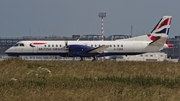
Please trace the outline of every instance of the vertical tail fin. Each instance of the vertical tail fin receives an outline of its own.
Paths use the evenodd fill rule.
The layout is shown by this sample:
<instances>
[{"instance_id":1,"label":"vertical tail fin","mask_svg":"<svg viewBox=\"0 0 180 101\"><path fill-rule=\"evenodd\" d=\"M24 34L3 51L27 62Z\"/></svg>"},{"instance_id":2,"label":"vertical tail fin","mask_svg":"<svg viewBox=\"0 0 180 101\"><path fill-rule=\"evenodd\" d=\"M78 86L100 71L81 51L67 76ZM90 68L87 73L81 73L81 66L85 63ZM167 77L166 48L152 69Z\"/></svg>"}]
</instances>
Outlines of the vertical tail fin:
<instances>
[{"instance_id":1,"label":"vertical tail fin","mask_svg":"<svg viewBox=\"0 0 180 101\"><path fill-rule=\"evenodd\" d=\"M148 36L151 40L154 39L155 35L158 34L164 34L169 35L169 32L172 19L172 16L163 16L154 28L151 32L151 34L148 34ZM169 48L173 47L173 44L169 44L168 41L168 39L167 39L165 44L164 47L165 48Z\"/></svg>"},{"instance_id":2,"label":"vertical tail fin","mask_svg":"<svg viewBox=\"0 0 180 101\"><path fill-rule=\"evenodd\" d=\"M163 16L160 20L156 25L153 30L152 30L150 34L139 36L126 39L120 39L118 40L129 41L152 41L152 42L156 40L157 38L155 37L164 36L164 33L167 37L168 36L171 22L172 18L172 16ZM171 44L166 43L165 46L165 48L168 48L174 46ZM118 41L117 39L116 41Z\"/></svg>"},{"instance_id":3,"label":"vertical tail fin","mask_svg":"<svg viewBox=\"0 0 180 101\"><path fill-rule=\"evenodd\" d=\"M151 32L153 34L167 34L168 36L169 32L170 26L172 18L172 16L163 16L154 28Z\"/></svg>"}]
</instances>

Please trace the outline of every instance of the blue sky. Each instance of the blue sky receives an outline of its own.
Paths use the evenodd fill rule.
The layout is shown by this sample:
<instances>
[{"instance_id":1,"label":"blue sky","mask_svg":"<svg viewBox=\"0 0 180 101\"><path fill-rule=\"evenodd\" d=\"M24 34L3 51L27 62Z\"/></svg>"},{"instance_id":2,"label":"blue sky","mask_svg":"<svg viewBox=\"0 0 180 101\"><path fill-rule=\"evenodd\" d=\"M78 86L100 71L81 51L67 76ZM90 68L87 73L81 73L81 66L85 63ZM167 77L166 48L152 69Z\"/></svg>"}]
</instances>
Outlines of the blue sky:
<instances>
[{"instance_id":1,"label":"blue sky","mask_svg":"<svg viewBox=\"0 0 180 101\"><path fill-rule=\"evenodd\" d=\"M64 36L70 36L74 34L84 35L87 34L101 34L101 20L98 16L98 12L107 12L107 16L104 20L104 28L106 36L116 34L130 34L130 30L131 24L133 27L133 35L136 36L145 34L150 33L153 28L163 15L169 15L173 16L172 24L170 31L170 36L173 37L180 34L180 15L179 11L180 7L180 0L0 0L0 37L11 37L34 36L47 36L51 35Z\"/></svg>"}]
</instances>

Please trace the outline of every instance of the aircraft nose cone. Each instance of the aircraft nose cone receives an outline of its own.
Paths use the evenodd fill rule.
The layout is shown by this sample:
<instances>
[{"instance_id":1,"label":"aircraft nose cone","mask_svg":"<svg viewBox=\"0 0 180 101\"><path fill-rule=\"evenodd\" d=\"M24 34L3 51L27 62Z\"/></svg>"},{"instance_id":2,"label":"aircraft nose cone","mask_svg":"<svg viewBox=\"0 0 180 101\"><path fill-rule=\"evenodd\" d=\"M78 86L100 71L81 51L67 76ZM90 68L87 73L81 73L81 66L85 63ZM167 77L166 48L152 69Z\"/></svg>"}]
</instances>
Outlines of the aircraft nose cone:
<instances>
[{"instance_id":1,"label":"aircraft nose cone","mask_svg":"<svg viewBox=\"0 0 180 101\"><path fill-rule=\"evenodd\" d=\"M9 49L8 48L5 52L5 54L9 53Z\"/></svg>"},{"instance_id":2,"label":"aircraft nose cone","mask_svg":"<svg viewBox=\"0 0 180 101\"><path fill-rule=\"evenodd\" d=\"M5 53L6 54L8 54L12 52L12 48L10 48L6 50Z\"/></svg>"}]
</instances>

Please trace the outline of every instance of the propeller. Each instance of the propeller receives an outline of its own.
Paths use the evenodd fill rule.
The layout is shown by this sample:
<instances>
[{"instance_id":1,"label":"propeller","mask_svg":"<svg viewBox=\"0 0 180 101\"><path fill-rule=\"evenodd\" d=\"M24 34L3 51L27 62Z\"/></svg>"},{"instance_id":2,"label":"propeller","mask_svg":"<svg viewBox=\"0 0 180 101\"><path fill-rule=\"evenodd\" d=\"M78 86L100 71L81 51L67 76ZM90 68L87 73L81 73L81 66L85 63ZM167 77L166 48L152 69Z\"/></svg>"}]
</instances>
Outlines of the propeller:
<instances>
[{"instance_id":1,"label":"propeller","mask_svg":"<svg viewBox=\"0 0 180 101\"><path fill-rule=\"evenodd\" d=\"M68 41L65 41L65 47L64 47L68 54L67 55L68 58L70 55L70 51L68 43Z\"/></svg>"},{"instance_id":2,"label":"propeller","mask_svg":"<svg viewBox=\"0 0 180 101\"><path fill-rule=\"evenodd\" d=\"M65 48L67 52L68 50L68 41L65 42Z\"/></svg>"}]
</instances>

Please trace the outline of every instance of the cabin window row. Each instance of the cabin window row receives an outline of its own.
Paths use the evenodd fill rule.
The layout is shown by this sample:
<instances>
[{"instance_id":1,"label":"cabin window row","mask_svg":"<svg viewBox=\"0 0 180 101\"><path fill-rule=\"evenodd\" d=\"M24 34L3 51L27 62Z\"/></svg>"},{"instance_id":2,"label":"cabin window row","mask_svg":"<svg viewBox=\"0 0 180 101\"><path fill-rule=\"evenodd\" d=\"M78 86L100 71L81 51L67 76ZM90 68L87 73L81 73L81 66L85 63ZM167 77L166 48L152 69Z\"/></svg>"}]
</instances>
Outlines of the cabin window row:
<instances>
[{"instance_id":1,"label":"cabin window row","mask_svg":"<svg viewBox=\"0 0 180 101\"><path fill-rule=\"evenodd\" d=\"M44 47L62 47L62 45L44 45Z\"/></svg>"},{"instance_id":2,"label":"cabin window row","mask_svg":"<svg viewBox=\"0 0 180 101\"><path fill-rule=\"evenodd\" d=\"M44 45L44 47L62 47L62 45ZM123 47L123 45L111 45L108 47ZM103 45L91 45L91 47L98 47Z\"/></svg>"},{"instance_id":3,"label":"cabin window row","mask_svg":"<svg viewBox=\"0 0 180 101\"><path fill-rule=\"evenodd\" d=\"M123 47L123 45L111 45L108 47ZM98 47L103 45L94 45L94 47ZM93 45L90 46L93 47Z\"/></svg>"}]
</instances>

